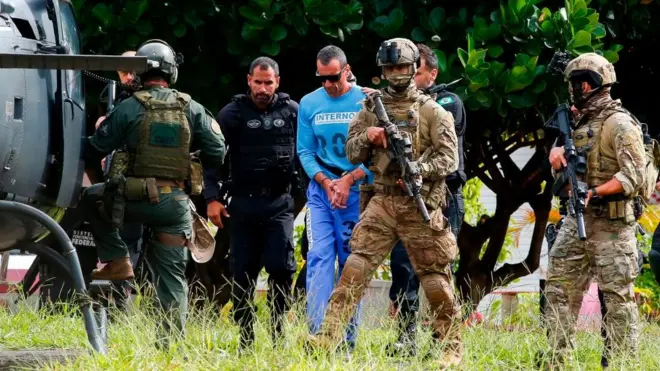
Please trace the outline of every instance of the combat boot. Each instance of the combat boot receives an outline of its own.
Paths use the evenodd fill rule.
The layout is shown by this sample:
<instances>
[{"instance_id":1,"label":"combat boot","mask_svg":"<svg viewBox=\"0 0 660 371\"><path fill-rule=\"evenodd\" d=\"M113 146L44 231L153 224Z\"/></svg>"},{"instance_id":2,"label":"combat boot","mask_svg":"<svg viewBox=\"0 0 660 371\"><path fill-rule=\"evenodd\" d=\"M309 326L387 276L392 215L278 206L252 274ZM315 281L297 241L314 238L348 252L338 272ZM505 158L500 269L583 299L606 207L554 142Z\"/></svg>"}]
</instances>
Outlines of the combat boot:
<instances>
[{"instance_id":1,"label":"combat boot","mask_svg":"<svg viewBox=\"0 0 660 371\"><path fill-rule=\"evenodd\" d=\"M128 280L134 278L134 274L132 266L130 261L128 257L117 259L109 262L101 269L94 269L91 274L91 278L95 280L106 280L111 281Z\"/></svg>"},{"instance_id":2,"label":"combat boot","mask_svg":"<svg viewBox=\"0 0 660 371\"><path fill-rule=\"evenodd\" d=\"M411 357L415 356L417 351L416 344L416 311L412 308L407 300L403 300L401 304L399 312L397 316L397 327L399 334L397 340L393 343L387 346L386 351L389 357L393 357L402 356L407 357Z\"/></svg>"}]
</instances>

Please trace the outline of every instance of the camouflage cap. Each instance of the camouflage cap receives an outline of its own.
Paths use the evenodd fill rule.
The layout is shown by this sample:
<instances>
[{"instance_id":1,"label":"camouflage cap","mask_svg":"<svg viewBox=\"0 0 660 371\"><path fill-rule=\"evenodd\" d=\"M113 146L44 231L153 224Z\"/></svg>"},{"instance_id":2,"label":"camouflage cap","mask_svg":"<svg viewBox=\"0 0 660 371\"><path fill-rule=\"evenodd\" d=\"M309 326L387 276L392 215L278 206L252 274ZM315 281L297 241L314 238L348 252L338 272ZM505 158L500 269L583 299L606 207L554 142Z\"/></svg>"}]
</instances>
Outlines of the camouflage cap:
<instances>
[{"instance_id":1,"label":"camouflage cap","mask_svg":"<svg viewBox=\"0 0 660 371\"><path fill-rule=\"evenodd\" d=\"M384 41L381 45L377 53L377 65L380 66L415 64L419 61L420 55L418 47L411 40L403 38L394 38Z\"/></svg>"},{"instance_id":2,"label":"camouflage cap","mask_svg":"<svg viewBox=\"0 0 660 371\"><path fill-rule=\"evenodd\" d=\"M616 76L614 66L604 57L595 53L586 53L580 55L569 62L564 72L565 79L570 79L572 73L578 71L591 71L599 75L602 80L602 85L608 85L616 82Z\"/></svg>"}]
</instances>

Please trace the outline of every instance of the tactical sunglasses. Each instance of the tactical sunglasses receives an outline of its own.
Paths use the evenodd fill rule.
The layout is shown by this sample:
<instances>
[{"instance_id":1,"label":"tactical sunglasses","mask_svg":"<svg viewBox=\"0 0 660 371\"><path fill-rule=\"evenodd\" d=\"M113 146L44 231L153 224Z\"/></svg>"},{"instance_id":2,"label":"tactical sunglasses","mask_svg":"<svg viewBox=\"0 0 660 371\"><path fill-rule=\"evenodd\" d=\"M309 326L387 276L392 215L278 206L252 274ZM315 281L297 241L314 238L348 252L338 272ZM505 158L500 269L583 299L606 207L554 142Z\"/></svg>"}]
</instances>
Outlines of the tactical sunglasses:
<instances>
[{"instance_id":1,"label":"tactical sunglasses","mask_svg":"<svg viewBox=\"0 0 660 371\"><path fill-rule=\"evenodd\" d=\"M330 75L319 75L319 72L317 71L315 76L318 82L322 84L327 80L328 81L332 83L339 81L341 77L341 75L344 71L346 67L344 67L339 73Z\"/></svg>"}]
</instances>

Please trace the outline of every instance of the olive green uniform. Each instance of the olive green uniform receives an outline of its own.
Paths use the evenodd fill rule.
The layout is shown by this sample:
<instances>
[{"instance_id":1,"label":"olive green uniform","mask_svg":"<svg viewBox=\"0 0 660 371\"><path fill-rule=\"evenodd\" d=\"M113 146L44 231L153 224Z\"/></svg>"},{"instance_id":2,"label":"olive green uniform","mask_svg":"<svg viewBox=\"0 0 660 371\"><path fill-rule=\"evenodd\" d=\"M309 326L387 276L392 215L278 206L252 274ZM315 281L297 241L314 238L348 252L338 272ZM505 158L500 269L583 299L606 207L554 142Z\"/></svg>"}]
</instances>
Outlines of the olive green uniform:
<instances>
[{"instance_id":1,"label":"olive green uniform","mask_svg":"<svg viewBox=\"0 0 660 371\"><path fill-rule=\"evenodd\" d=\"M188 256L186 244L192 238L192 216L184 184L189 176L189 166L184 159L194 150L200 149L200 159L203 166L221 166L225 153L224 138L217 123L205 108L185 94L164 87L153 87L136 94L115 107L93 136L89 137L85 155L86 161L96 161L112 151L125 145L129 154L128 169L124 175L142 185L143 198L125 191L125 205L124 220L141 222L152 229L153 236L147 251L147 258L154 272L155 286L160 304L164 310L176 312L174 323L179 330L183 330L187 312L187 287L185 272ZM100 261L111 261L128 256L128 248L99 206L107 184L95 184L84 191L82 202L91 225ZM149 94L142 97L155 104L179 106L179 116L158 112L150 122L143 122L149 103L141 102L137 97L145 92ZM156 182L139 182L150 178ZM168 323L164 323L165 329L169 329ZM136 155L143 157L135 161ZM189 128L189 132L180 127Z\"/></svg>"}]
</instances>

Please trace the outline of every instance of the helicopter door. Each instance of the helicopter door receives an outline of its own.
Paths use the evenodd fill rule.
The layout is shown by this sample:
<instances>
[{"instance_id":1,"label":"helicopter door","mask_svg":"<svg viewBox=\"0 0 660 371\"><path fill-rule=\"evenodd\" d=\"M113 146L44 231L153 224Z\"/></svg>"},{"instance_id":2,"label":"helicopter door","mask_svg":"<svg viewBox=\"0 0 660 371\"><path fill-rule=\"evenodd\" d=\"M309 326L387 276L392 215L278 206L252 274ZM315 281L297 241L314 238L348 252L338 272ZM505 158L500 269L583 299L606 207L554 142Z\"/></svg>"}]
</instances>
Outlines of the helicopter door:
<instances>
[{"instance_id":1,"label":"helicopter door","mask_svg":"<svg viewBox=\"0 0 660 371\"><path fill-rule=\"evenodd\" d=\"M82 159L83 139L86 134L85 99L82 71L76 70L61 70L62 93L61 97L63 133L63 140L62 177L57 202L58 206L74 206L79 199L84 171L84 164ZM74 9L70 1L66 0L55 0L53 5L56 11L59 7L59 21L54 23L59 25L58 36L61 44L67 48L69 54L77 55L81 52L79 31L75 16Z\"/></svg>"}]
</instances>

